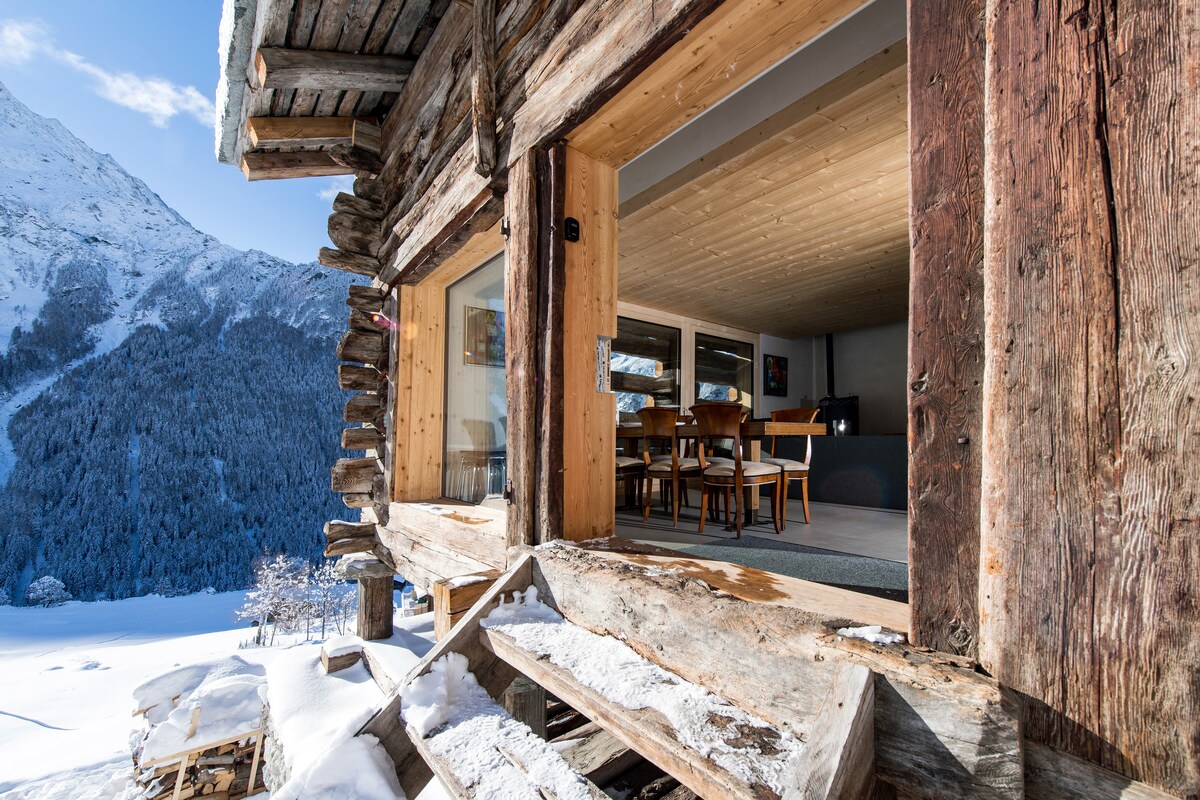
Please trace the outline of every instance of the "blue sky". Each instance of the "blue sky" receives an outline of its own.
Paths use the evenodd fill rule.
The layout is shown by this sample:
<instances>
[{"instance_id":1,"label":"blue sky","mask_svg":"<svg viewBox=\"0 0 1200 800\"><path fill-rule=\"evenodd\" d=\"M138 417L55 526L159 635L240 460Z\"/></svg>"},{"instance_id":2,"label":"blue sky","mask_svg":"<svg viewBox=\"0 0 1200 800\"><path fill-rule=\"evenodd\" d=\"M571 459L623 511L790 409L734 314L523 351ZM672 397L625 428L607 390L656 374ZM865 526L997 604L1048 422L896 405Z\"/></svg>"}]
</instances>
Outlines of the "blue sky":
<instances>
[{"instance_id":1,"label":"blue sky","mask_svg":"<svg viewBox=\"0 0 1200 800\"><path fill-rule=\"evenodd\" d=\"M0 79L18 99L40 115L55 118L95 150L110 154L130 173L140 178L196 227L240 249L258 249L296 262L314 261L318 247L329 244L325 232L334 186L345 185L346 179L322 178L248 182L235 166L218 164L214 155L212 107L218 75L218 30L221 0L17 0L0 0Z\"/></svg>"}]
</instances>

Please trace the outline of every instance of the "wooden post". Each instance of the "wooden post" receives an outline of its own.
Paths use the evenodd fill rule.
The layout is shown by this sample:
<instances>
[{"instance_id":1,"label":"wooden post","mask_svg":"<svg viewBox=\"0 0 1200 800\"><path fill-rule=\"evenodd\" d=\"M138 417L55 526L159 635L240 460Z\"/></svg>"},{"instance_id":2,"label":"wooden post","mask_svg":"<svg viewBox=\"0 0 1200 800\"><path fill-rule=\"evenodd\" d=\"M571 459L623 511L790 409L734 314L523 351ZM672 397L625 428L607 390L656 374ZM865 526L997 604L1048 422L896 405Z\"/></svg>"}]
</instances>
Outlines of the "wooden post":
<instances>
[{"instance_id":1,"label":"wooden post","mask_svg":"<svg viewBox=\"0 0 1200 800\"><path fill-rule=\"evenodd\" d=\"M538 260L537 413L536 417L538 444L536 468L536 504L535 543L563 538L564 496L564 309L566 285L565 246L562 233L565 197L565 146L554 143L538 157Z\"/></svg>"},{"instance_id":2,"label":"wooden post","mask_svg":"<svg viewBox=\"0 0 1200 800\"><path fill-rule=\"evenodd\" d=\"M435 638L439 641L446 636L461 617L465 615L480 597L484 595L501 573L494 570L475 576L463 576L435 581L432 585L432 601L433 605Z\"/></svg>"},{"instance_id":3,"label":"wooden post","mask_svg":"<svg viewBox=\"0 0 1200 800\"><path fill-rule=\"evenodd\" d=\"M974 657L977 651L981 413L983 325L983 34L982 1L914 3L909 12L909 75L911 215L909 385L909 554L910 640L915 644Z\"/></svg>"},{"instance_id":4,"label":"wooden post","mask_svg":"<svg viewBox=\"0 0 1200 800\"><path fill-rule=\"evenodd\" d=\"M563 510L562 537L573 541L612 536L615 522L615 394L597 388L598 371L608 366L599 362L598 338L616 336L617 278L617 170L567 147L565 162L564 215L579 221L579 239L565 244L565 278L563 314Z\"/></svg>"},{"instance_id":5,"label":"wooden post","mask_svg":"<svg viewBox=\"0 0 1200 800\"><path fill-rule=\"evenodd\" d=\"M472 58L472 126L475 155L475 171L482 176L491 176L496 166L496 89L495 85L496 51L496 0L475 0L473 5Z\"/></svg>"},{"instance_id":6,"label":"wooden post","mask_svg":"<svg viewBox=\"0 0 1200 800\"><path fill-rule=\"evenodd\" d=\"M1200 63L1200 22L1193 5L1145 2L1053 6L989 0L985 117L987 132L986 186L984 438L979 658L986 670L1026 697L1025 735L1185 797L1200 794L1200 697L1195 676L1200 657L1200 606L1195 601L1195 576L1200 574L1200 495L1195 456L1200 440L1200 243L1200 101L1195 64Z\"/></svg>"},{"instance_id":7,"label":"wooden post","mask_svg":"<svg viewBox=\"0 0 1200 800\"><path fill-rule=\"evenodd\" d=\"M359 637L365 640L389 639L393 633L393 617L394 613L393 594L393 577L365 577L358 580L358 599L357 630Z\"/></svg>"},{"instance_id":8,"label":"wooden post","mask_svg":"<svg viewBox=\"0 0 1200 800\"><path fill-rule=\"evenodd\" d=\"M503 707L514 719L529 726L534 733L543 739L547 738L546 717L547 702L545 689L526 677L518 675L505 691L501 699Z\"/></svg>"}]
</instances>

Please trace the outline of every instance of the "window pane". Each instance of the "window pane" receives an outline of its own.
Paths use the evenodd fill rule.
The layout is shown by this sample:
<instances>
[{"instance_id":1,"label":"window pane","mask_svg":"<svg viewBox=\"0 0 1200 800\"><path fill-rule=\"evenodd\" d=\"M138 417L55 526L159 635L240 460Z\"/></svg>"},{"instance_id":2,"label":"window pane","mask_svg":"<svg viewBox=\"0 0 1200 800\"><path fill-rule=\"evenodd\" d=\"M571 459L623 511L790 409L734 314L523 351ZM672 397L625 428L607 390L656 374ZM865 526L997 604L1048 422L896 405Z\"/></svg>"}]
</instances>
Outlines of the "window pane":
<instances>
[{"instance_id":1,"label":"window pane","mask_svg":"<svg viewBox=\"0 0 1200 800\"><path fill-rule=\"evenodd\" d=\"M696 380L696 400L739 401L748 411L752 408L753 390L754 347L751 343L739 342L696 332L695 380Z\"/></svg>"},{"instance_id":2,"label":"window pane","mask_svg":"<svg viewBox=\"0 0 1200 800\"><path fill-rule=\"evenodd\" d=\"M645 406L678 406L680 401L681 332L677 329L624 317L618 317L618 337L612 342L611 367L611 384L617 399L618 418L622 421L636 421L636 411Z\"/></svg>"},{"instance_id":3,"label":"window pane","mask_svg":"<svg viewBox=\"0 0 1200 800\"><path fill-rule=\"evenodd\" d=\"M445 447L443 492L446 497L476 503L502 493L506 475L506 413L504 287L504 264L502 255L452 285L447 292L447 351L445 385Z\"/></svg>"}]
</instances>

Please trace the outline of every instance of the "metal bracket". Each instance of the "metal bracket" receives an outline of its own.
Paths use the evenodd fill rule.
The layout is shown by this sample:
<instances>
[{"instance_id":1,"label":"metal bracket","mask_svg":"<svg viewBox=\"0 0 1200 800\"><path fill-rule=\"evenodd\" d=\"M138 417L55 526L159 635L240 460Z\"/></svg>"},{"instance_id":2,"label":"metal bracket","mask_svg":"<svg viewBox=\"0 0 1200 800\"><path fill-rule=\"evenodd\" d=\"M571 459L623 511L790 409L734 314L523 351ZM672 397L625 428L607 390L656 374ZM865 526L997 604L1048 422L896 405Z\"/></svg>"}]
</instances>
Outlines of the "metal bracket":
<instances>
[{"instance_id":1,"label":"metal bracket","mask_svg":"<svg viewBox=\"0 0 1200 800\"><path fill-rule=\"evenodd\" d=\"M515 503L512 483L511 480L506 480L502 492L502 497L509 506Z\"/></svg>"}]
</instances>

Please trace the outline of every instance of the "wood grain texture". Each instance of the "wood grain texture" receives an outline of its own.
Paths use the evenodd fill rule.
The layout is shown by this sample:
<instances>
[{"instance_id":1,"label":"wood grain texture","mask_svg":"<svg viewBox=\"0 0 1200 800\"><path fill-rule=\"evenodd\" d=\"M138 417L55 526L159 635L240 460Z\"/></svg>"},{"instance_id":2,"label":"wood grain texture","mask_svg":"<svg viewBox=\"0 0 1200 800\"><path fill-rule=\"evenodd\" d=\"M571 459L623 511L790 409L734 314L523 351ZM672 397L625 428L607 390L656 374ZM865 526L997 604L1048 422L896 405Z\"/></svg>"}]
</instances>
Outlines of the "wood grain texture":
<instances>
[{"instance_id":1,"label":"wood grain texture","mask_svg":"<svg viewBox=\"0 0 1200 800\"><path fill-rule=\"evenodd\" d=\"M1200 569L1200 499L1193 456L1200 432L1195 399L1200 391L1200 365L1194 356L1200 336L1200 232L1196 226L1200 129L1200 21L1192 4L1100 3L1057 7L993 1L988 3L986 226L985 255L986 347L980 660L997 678L1027 696L1026 735L1182 796L1200 795L1200 704L1195 664L1200 663L1200 607L1191 599Z\"/></svg>"},{"instance_id":2,"label":"wood grain texture","mask_svg":"<svg viewBox=\"0 0 1200 800\"><path fill-rule=\"evenodd\" d=\"M395 56L365 55L316 50L261 47L256 51L255 68L258 86L273 89L313 89L323 91L365 91L396 92L403 89L414 64L412 59Z\"/></svg>"},{"instance_id":3,"label":"wood grain texture","mask_svg":"<svg viewBox=\"0 0 1200 800\"><path fill-rule=\"evenodd\" d=\"M562 537L575 542L613 535L615 476L614 470L616 399L612 393L596 391L597 339L601 336L616 338L617 294L617 171L568 147L565 154L564 215L579 220L581 232L579 241L565 244L565 274L563 316L563 498Z\"/></svg>"},{"instance_id":4,"label":"wood grain texture","mask_svg":"<svg viewBox=\"0 0 1200 800\"><path fill-rule=\"evenodd\" d=\"M978 622L979 507L981 486L983 347L983 103L984 35L981 0L940 0L913 7L909 17L909 43L910 258L908 383L909 391L909 592L912 643L973 657L977 654Z\"/></svg>"},{"instance_id":5,"label":"wood grain texture","mask_svg":"<svg viewBox=\"0 0 1200 800\"><path fill-rule=\"evenodd\" d=\"M506 464L511 491L507 522L507 544L512 547L535 542L537 436L538 292L539 260L538 239L539 233L537 151L531 151L513 167L505 200L509 232L505 252L506 411L507 415Z\"/></svg>"},{"instance_id":6,"label":"wood grain texture","mask_svg":"<svg viewBox=\"0 0 1200 800\"><path fill-rule=\"evenodd\" d=\"M538 157L538 208L537 391L536 511L534 538L540 544L563 537L565 482L565 411L564 357L566 270L565 244L561 227L564 216L566 159L565 148L559 143L545 149Z\"/></svg>"},{"instance_id":7,"label":"wood grain texture","mask_svg":"<svg viewBox=\"0 0 1200 800\"><path fill-rule=\"evenodd\" d=\"M473 5L471 84L472 139L475 151L475 171L482 176L490 176L495 169L497 140L496 125L496 0L476 0Z\"/></svg>"},{"instance_id":8,"label":"wood grain texture","mask_svg":"<svg viewBox=\"0 0 1200 800\"><path fill-rule=\"evenodd\" d=\"M270 148L294 145L309 147L323 147L350 142L355 117L253 117L247 120L247 129L251 145L255 147Z\"/></svg>"},{"instance_id":9,"label":"wood grain texture","mask_svg":"<svg viewBox=\"0 0 1200 800\"><path fill-rule=\"evenodd\" d=\"M858 800L865 797L874 775L874 677L869 669L860 665L845 664L836 669L826 700L817 716L812 731L796 762L793 789L784 793L784 800Z\"/></svg>"},{"instance_id":10,"label":"wood grain texture","mask_svg":"<svg viewBox=\"0 0 1200 800\"><path fill-rule=\"evenodd\" d=\"M386 639L392 637L394 612L393 595L393 577L383 577L363 578L358 580L357 635L364 640L373 640Z\"/></svg>"},{"instance_id":11,"label":"wood grain texture","mask_svg":"<svg viewBox=\"0 0 1200 800\"><path fill-rule=\"evenodd\" d=\"M326 177L353 174L353 170L333 161L325 151L309 151L277 152L245 152L241 160L241 169L249 181L283 179L305 177Z\"/></svg>"}]
</instances>

